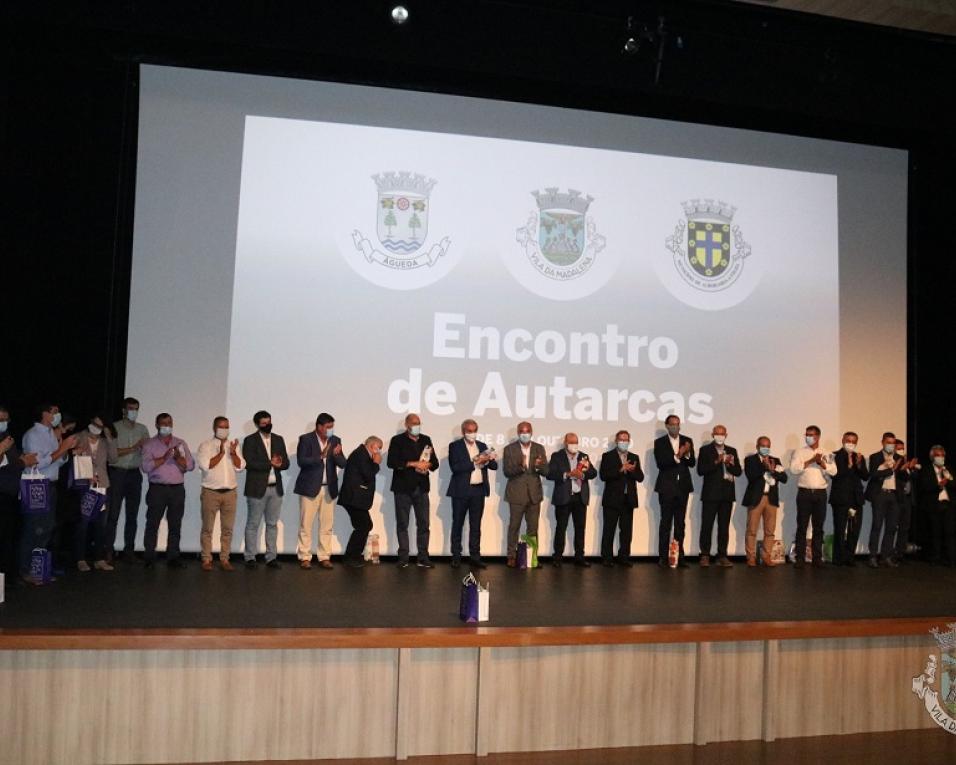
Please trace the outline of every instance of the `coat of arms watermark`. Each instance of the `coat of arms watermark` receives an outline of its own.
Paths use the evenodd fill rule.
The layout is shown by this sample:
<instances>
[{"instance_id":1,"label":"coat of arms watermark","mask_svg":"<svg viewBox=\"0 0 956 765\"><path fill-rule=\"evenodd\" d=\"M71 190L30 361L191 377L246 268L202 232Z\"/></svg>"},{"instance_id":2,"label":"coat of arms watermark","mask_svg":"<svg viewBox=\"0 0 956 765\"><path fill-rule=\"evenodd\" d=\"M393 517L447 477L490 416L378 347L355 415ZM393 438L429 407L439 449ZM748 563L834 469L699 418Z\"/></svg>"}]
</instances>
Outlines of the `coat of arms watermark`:
<instances>
[{"instance_id":1,"label":"coat of arms watermark","mask_svg":"<svg viewBox=\"0 0 956 765\"><path fill-rule=\"evenodd\" d=\"M675 227L674 233L665 240L665 246L673 257L675 267L682 278L692 287L705 292L717 292L729 288L741 275L747 258L751 255L751 247L744 239L740 226L732 223L736 208L724 202L710 199L694 199L682 203L686 220L679 220Z\"/></svg>"},{"instance_id":2,"label":"coat of arms watermark","mask_svg":"<svg viewBox=\"0 0 956 765\"><path fill-rule=\"evenodd\" d=\"M597 256L605 246L605 237L598 233L596 225L588 210L595 198L573 189L561 193L556 186L531 192L536 200L538 209L529 214L527 224L516 231L516 239L523 248L528 259L537 271L548 278L564 281L579 277L591 268Z\"/></svg>"},{"instance_id":3,"label":"coat of arms watermark","mask_svg":"<svg viewBox=\"0 0 956 765\"><path fill-rule=\"evenodd\" d=\"M939 659L935 654L930 654L922 674L912 679L912 691L923 703L929 715L938 726L949 733L956 735L956 623L949 623L947 632L934 627L931 631L937 641L940 651ZM939 678L939 691L931 688Z\"/></svg>"},{"instance_id":4,"label":"coat of arms watermark","mask_svg":"<svg viewBox=\"0 0 956 765\"><path fill-rule=\"evenodd\" d=\"M437 181L416 173L403 171L378 173L372 176L377 186L376 217L376 234L383 251L360 231L354 229L352 236L355 247L362 252L369 263L375 262L393 269L406 270L433 266L448 250L450 239L446 236L426 250L430 205L430 194Z\"/></svg>"}]
</instances>

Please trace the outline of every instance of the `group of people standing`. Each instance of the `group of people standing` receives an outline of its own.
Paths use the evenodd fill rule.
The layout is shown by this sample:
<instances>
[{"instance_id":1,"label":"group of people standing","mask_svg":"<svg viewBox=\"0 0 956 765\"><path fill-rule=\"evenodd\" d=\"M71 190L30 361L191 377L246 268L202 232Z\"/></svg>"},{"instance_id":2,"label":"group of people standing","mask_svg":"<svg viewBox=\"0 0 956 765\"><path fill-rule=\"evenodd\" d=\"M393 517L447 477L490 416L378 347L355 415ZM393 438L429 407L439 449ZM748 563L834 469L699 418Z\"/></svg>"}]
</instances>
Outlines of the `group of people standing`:
<instances>
[{"instance_id":1,"label":"group of people standing","mask_svg":"<svg viewBox=\"0 0 956 765\"><path fill-rule=\"evenodd\" d=\"M17 501L22 473L38 473L47 478L55 501L58 474L77 456L89 457L93 467L92 485L107 495L102 513L76 519L72 545L77 569L111 571L117 557L133 562L144 475L147 483L144 558L146 567L155 566L160 523L167 520L166 564L175 568L184 566L179 546L185 505L185 474L198 467L201 473L201 566L213 570L213 533L218 519L220 529L218 567L229 572L238 502L238 474L245 472L244 566L258 567L259 537L264 525L266 567L279 568L277 537L284 490L282 474L291 464L284 438L273 432L271 415L263 409L252 416L256 430L241 441L231 437L228 417L215 417L210 436L193 452L175 433L171 414L157 414L155 436L138 420L139 401L126 398L121 419L112 423L98 414L84 430L73 434L55 404L40 405L36 424L25 433L22 452L7 434L9 413L0 406L0 567L36 584L30 573L31 550L48 546L56 525L55 513L31 514L18 522ZM820 448L820 428L807 426L804 445L794 451L788 466L772 453L768 436L757 438L754 453L741 460L722 424L712 428L712 440L696 451L692 439L681 432L679 417L671 414L653 448L660 511L658 565L669 568L676 548L676 567L684 567L685 516L693 486L691 469L702 477L699 565L729 567L729 530L739 482L747 481L742 500L747 512L745 547L747 566L757 566L757 537L762 525L762 562L773 566L780 484L797 480L796 566L823 566L823 527L828 505L833 508L833 564L854 565L865 501L872 505L868 565L896 567L905 552L916 495L924 503L932 528L931 560L956 565L956 511L949 498L951 475L943 446L930 449L931 465L924 469L893 433L884 433L880 450L866 457L859 452L857 434L845 432L840 450L828 452ZM503 448L500 462L506 481L504 499L509 507L506 565L515 568L522 525L528 539L537 540L544 480L552 481L556 523L551 565L563 566L569 522L573 525L572 563L586 568L585 539L591 480L603 481L601 564L630 567L634 512L645 473L627 430L620 430L596 468L574 432L566 434L561 448L549 455L534 438L531 422L517 424L517 439ZM346 456L332 414L320 413L313 430L298 437L296 456L299 472L293 491L299 497L298 566L331 568L334 506L344 507L354 527L343 554L346 566L363 567L377 476L383 461L384 440L372 435ZM417 414L407 415L404 431L392 437L386 450L395 510L398 567L411 565L409 527L414 514L417 567L430 568L430 474L440 467L436 451ZM478 424L470 418L461 424L461 437L447 446L451 478L446 493L452 504L451 566L462 566L464 525L468 523L468 557L471 568L485 568L481 553L481 520L490 488L489 471L499 469L499 454L478 439ZM125 507L123 551L114 553L119 518ZM806 554L808 527L811 531L811 555Z\"/></svg>"}]
</instances>

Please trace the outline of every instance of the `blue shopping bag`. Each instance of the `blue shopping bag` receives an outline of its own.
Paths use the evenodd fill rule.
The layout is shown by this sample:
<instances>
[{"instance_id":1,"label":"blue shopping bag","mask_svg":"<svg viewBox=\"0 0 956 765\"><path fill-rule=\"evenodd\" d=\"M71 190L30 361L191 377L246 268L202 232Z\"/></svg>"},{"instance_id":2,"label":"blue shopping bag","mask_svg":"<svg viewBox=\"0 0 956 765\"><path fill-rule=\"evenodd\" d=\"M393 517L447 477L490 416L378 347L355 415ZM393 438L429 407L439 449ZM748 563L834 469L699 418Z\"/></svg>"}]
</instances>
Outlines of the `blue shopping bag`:
<instances>
[{"instance_id":1,"label":"blue shopping bag","mask_svg":"<svg viewBox=\"0 0 956 765\"><path fill-rule=\"evenodd\" d=\"M30 472L24 472L21 477L20 490L21 512L25 514L45 514L53 511L51 499L50 481L34 467Z\"/></svg>"},{"instance_id":2,"label":"blue shopping bag","mask_svg":"<svg viewBox=\"0 0 956 765\"><path fill-rule=\"evenodd\" d=\"M80 511L82 516L88 519L95 518L98 513L101 512L105 504L106 498L105 490L94 487L90 487L81 495L80 502Z\"/></svg>"},{"instance_id":3,"label":"blue shopping bag","mask_svg":"<svg viewBox=\"0 0 956 765\"><path fill-rule=\"evenodd\" d=\"M52 552L44 548L36 548L32 551L30 567L30 577L35 581L44 584L49 584L52 580Z\"/></svg>"},{"instance_id":4,"label":"blue shopping bag","mask_svg":"<svg viewBox=\"0 0 956 765\"><path fill-rule=\"evenodd\" d=\"M478 583L473 574L469 573L462 581L462 585L460 599L459 616L462 621L472 623L478 621Z\"/></svg>"}]
</instances>

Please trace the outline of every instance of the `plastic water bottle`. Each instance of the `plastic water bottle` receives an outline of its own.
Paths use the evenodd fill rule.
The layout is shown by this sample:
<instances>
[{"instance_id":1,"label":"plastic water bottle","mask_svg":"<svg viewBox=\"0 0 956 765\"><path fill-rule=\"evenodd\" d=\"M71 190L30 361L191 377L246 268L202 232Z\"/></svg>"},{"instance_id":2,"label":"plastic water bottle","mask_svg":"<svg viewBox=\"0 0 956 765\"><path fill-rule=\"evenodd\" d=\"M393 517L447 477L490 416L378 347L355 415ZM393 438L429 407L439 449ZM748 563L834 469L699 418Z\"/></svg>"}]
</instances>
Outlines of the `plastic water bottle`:
<instances>
[{"instance_id":1,"label":"plastic water bottle","mask_svg":"<svg viewBox=\"0 0 956 765\"><path fill-rule=\"evenodd\" d=\"M376 532L369 535L369 545L370 551L369 556L370 562L374 565L380 564L380 553L379 536Z\"/></svg>"}]
</instances>

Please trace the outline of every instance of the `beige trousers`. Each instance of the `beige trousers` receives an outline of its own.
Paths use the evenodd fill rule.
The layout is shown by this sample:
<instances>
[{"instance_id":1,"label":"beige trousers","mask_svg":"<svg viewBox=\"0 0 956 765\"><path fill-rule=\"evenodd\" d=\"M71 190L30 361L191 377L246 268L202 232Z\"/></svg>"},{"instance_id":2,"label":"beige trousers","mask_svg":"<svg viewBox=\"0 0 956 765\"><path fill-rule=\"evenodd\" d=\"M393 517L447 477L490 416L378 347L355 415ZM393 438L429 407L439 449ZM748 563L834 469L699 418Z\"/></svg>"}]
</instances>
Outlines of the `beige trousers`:
<instances>
[{"instance_id":1,"label":"beige trousers","mask_svg":"<svg viewBox=\"0 0 956 765\"><path fill-rule=\"evenodd\" d=\"M229 558L237 505L237 493L235 489L225 492L219 492L206 488L201 489L201 514L202 526L200 539L201 543L201 557L203 561L212 560L212 539L217 513L220 521L220 560L227 561Z\"/></svg>"},{"instance_id":2,"label":"beige trousers","mask_svg":"<svg viewBox=\"0 0 956 765\"><path fill-rule=\"evenodd\" d=\"M298 537L297 556L300 561L307 561L312 559L312 529L317 513L318 517L317 556L320 561L330 559L333 537L332 532L335 501L330 495L327 486L323 486L318 495L314 498L299 495L300 519Z\"/></svg>"},{"instance_id":3,"label":"beige trousers","mask_svg":"<svg viewBox=\"0 0 956 765\"><path fill-rule=\"evenodd\" d=\"M756 559L756 538L761 519L763 523L763 549L768 559L771 554L775 539L775 532L778 507L769 503L768 495L763 495L758 505L748 509L747 524L745 540L745 549L748 560Z\"/></svg>"}]
</instances>

